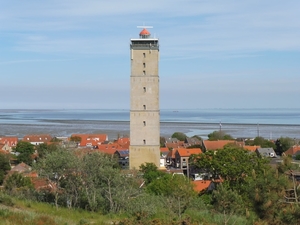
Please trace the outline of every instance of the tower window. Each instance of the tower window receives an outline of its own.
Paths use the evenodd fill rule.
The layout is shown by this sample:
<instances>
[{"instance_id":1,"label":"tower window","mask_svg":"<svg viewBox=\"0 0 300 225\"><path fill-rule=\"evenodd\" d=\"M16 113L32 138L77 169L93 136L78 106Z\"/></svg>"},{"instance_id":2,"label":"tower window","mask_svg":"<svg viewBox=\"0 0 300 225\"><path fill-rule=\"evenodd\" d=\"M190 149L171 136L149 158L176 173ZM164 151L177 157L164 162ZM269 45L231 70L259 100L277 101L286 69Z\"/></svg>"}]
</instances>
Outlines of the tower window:
<instances>
[{"instance_id":1,"label":"tower window","mask_svg":"<svg viewBox=\"0 0 300 225\"><path fill-rule=\"evenodd\" d=\"M146 144L146 140L144 138L143 143Z\"/></svg>"},{"instance_id":2,"label":"tower window","mask_svg":"<svg viewBox=\"0 0 300 225\"><path fill-rule=\"evenodd\" d=\"M143 109L146 110L146 105L143 105Z\"/></svg>"},{"instance_id":3,"label":"tower window","mask_svg":"<svg viewBox=\"0 0 300 225\"><path fill-rule=\"evenodd\" d=\"M146 53L143 53L143 57L146 58Z\"/></svg>"},{"instance_id":4,"label":"tower window","mask_svg":"<svg viewBox=\"0 0 300 225\"><path fill-rule=\"evenodd\" d=\"M146 68L146 63L143 63L143 67Z\"/></svg>"},{"instance_id":5,"label":"tower window","mask_svg":"<svg viewBox=\"0 0 300 225\"><path fill-rule=\"evenodd\" d=\"M146 121L143 121L143 125L146 126Z\"/></svg>"},{"instance_id":6,"label":"tower window","mask_svg":"<svg viewBox=\"0 0 300 225\"><path fill-rule=\"evenodd\" d=\"M146 75L146 71L144 69L143 71L143 75Z\"/></svg>"},{"instance_id":7,"label":"tower window","mask_svg":"<svg viewBox=\"0 0 300 225\"><path fill-rule=\"evenodd\" d=\"M143 87L144 94L146 91L146 87Z\"/></svg>"}]
</instances>

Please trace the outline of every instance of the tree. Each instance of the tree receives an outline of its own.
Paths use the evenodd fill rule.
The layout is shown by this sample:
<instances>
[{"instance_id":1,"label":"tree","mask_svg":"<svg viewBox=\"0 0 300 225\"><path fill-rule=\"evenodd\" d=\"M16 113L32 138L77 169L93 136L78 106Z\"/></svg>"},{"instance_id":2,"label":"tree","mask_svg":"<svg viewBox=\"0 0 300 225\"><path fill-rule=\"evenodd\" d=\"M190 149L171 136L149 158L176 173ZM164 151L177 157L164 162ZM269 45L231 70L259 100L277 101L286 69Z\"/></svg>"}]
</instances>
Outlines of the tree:
<instances>
[{"instance_id":1,"label":"tree","mask_svg":"<svg viewBox=\"0 0 300 225\"><path fill-rule=\"evenodd\" d=\"M249 154L248 151L238 147L229 145L226 145L223 149L216 151L208 151L204 153L197 155L192 156L191 162L193 162L193 165L198 168L207 170L215 177L221 176L224 179L230 183L237 185L241 184L247 176L254 169L261 166L266 164L265 160L258 157L255 153Z\"/></svg>"},{"instance_id":2,"label":"tree","mask_svg":"<svg viewBox=\"0 0 300 225\"><path fill-rule=\"evenodd\" d=\"M146 184L148 184L152 182L160 177L164 175L165 174L161 171L159 171L157 166L153 163L145 163L140 166L140 169L143 174L143 178L144 178Z\"/></svg>"},{"instance_id":3,"label":"tree","mask_svg":"<svg viewBox=\"0 0 300 225\"><path fill-rule=\"evenodd\" d=\"M52 186L52 192L54 195L56 208L58 208L58 202L61 197L65 194L64 185L66 179L71 176L68 175L76 173L75 169L76 169L78 165L77 158L73 153L68 150L63 149L59 149L59 150L52 152L45 157L40 160L35 166L35 168L38 172L40 176L46 178Z\"/></svg>"},{"instance_id":4,"label":"tree","mask_svg":"<svg viewBox=\"0 0 300 225\"><path fill-rule=\"evenodd\" d=\"M32 165L33 162L32 155L33 154L35 150L34 149L34 145L31 144L31 143L23 141L19 141L16 146L14 150L20 154L17 157L17 158L19 162L23 162L29 165Z\"/></svg>"},{"instance_id":5,"label":"tree","mask_svg":"<svg viewBox=\"0 0 300 225\"><path fill-rule=\"evenodd\" d=\"M58 147L57 143L53 143L49 144L45 143L40 143L42 144L37 145L36 148L38 155L38 159L44 158L46 155L47 154L53 151L55 151L59 149L59 145Z\"/></svg>"},{"instance_id":6,"label":"tree","mask_svg":"<svg viewBox=\"0 0 300 225\"><path fill-rule=\"evenodd\" d=\"M232 136L228 134L223 131L215 131L209 134L208 135L208 140L212 141L219 140L233 140L233 137Z\"/></svg>"},{"instance_id":7,"label":"tree","mask_svg":"<svg viewBox=\"0 0 300 225\"><path fill-rule=\"evenodd\" d=\"M273 142L263 138L264 137L256 137L254 140L252 145L261 146L263 148L271 148L275 149L276 147L274 143Z\"/></svg>"},{"instance_id":8,"label":"tree","mask_svg":"<svg viewBox=\"0 0 300 225\"><path fill-rule=\"evenodd\" d=\"M174 138L176 138L180 141L185 141L187 137L184 133L178 132L174 132L176 133L173 133L171 137Z\"/></svg>"},{"instance_id":9,"label":"tree","mask_svg":"<svg viewBox=\"0 0 300 225\"><path fill-rule=\"evenodd\" d=\"M279 137L281 138L277 139L275 143L276 147L276 152L277 152L281 155L282 153L286 151L295 144L295 140L291 139L293 138L285 137Z\"/></svg>"},{"instance_id":10,"label":"tree","mask_svg":"<svg viewBox=\"0 0 300 225\"><path fill-rule=\"evenodd\" d=\"M10 165L9 158L8 156L4 154L0 154L0 185L4 184L3 183L4 178L7 173L11 168Z\"/></svg>"},{"instance_id":11,"label":"tree","mask_svg":"<svg viewBox=\"0 0 300 225\"><path fill-rule=\"evenodd\" d=\"M78 136L72 136L70 137L70 141L71 141L77 144L78 146L80 142L81 142L82 138Z\"/></svg>"},{"instance_id":12,"label":"tree","mask_svg":"<svg viewBox=\"0 0 300 225\"><path fill-rule=\"evenodd\" d=\"M190 202L196 195L196 193L193 188L193 185L189 179L182 175L172 174L174 175L164 173L164 175L158 179L153 180L153 181L145 187L148 193L157 195L167 197L169 204L171 208L178 216L180 218L182 214L187 207Z\"/></svg>"},{"instance_id":13,"label":"tree","mask_svg":"<svg viewBox=\"0 0 300 225\"><path fill-rule=\"evenodd\" d=\"M14 172L16 173L13 173L5 180L4 185L4 189L9 192L11 193L15 193L20 191L29 189L33 188L33 185L29 177L25 177L21 174Z\"/></svg>"}]
</instances>

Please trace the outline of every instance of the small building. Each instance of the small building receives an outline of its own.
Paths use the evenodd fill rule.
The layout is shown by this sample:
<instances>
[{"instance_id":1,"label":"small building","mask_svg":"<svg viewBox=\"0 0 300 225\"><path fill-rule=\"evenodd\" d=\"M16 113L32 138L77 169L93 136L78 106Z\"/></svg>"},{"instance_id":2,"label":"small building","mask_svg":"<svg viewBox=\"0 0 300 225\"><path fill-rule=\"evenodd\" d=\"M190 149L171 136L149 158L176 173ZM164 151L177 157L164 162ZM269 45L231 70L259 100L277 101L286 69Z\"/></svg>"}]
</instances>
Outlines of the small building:
<instances>
[{"instance_id":1,"label":"small building","mask_svg":"<svg viewBox=\"0 0 300 225\"><path fill-rule=\"evenodd\" d=\"M184 149L186 148L180 148L176 150L175 155L176 168L180 168L181 169L186 170L188 169L189 161L190 156L194 154L201 154L202 152L200 148Z\"/></svg>"},{"instance_id":2,"label":"small building","mask_svg":"<svg viewBox=\"0 0 300 225\"><path fill-rule=\"evenodd\" d=\"M223 149L225 145L230 144L236 144L236 141L232 140L221 140L213 141L207 140L203 140L202 143L202 151L204 152L212 150L214 151L219 149Z\"/></svg>"},{"instance_id":3,"label":"small building","mask_svg":"<svg viewBox=\"0 0 300 225\"><path fill-rule=\"evenodd\" d=\"M260 157L271 158L276 158L277 156L273 148L257 148L256 152Z\"/></svg>"},{"instance_id":4,"label":"small building","mask_svg":"<svg viewBox=\"0 0 300 225\"><path fill-rule=\"evenodd\" d=\"M43 143L47 143L51 142L52 138L53 137L49 134L31 134L29 135L25 135L22 140L25 142L28 142L34 145L38 145Z\"/></svg>"},{"instance_id":5,"label":"small building","mask_svg":"<svg viewBox=\"0 0 300 225\"><path fill-rule=\"evenodd\" d=\"M119 164L122 169L128 169L129 167L129 151L128 149L126 150L116 150L114 154L118 159Z\"/></svg>"}]
</instances>

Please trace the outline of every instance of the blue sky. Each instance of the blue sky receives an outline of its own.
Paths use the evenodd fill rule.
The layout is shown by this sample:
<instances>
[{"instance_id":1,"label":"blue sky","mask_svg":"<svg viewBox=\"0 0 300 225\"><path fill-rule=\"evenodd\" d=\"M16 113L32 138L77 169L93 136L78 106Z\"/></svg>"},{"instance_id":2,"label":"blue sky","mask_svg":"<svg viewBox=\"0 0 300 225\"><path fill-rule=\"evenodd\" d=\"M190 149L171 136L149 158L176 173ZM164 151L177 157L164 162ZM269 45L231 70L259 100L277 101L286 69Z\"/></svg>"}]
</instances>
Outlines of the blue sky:
<instances>
[{"instance_id":1,"label":"blue sky","mask_svg":"<svg viewBox=\"0 0 300 225\"><path fill-rule=\"evenodd\" d=\"M162 109L203 108L292 108L299 107L300 85L300 1L259 0L166 0L162 1L154 0L149 1L93 0L56 0L42 1L0 0L0 108L37 108L48 109L112 108L129 109L130 95L130 61L129 50L130 38L137 38L140 31L136 26L143 25L154 26L149 31L160 40L160 104Z\"/></svg>"}]
</instances>

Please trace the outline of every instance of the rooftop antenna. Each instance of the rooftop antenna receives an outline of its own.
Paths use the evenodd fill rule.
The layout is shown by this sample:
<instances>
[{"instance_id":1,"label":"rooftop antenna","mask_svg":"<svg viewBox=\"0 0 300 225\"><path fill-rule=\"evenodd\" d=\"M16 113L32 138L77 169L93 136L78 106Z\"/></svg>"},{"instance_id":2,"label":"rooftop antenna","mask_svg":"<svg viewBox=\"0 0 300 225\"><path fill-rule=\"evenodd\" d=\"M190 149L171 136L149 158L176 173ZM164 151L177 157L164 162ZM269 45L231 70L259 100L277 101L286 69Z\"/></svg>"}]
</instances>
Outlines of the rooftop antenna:
<instances>
[{"instance_id":1,"label":"rooftop antenna","mask_svg":"<svg viewBox=\"0 0 300 225\"><path fill-rule=\"evenodd\" d=\"M137 26L137 28L153 28L153 26L148 26L142 25L144 26Z\"/></svg>"}]
</instances>

